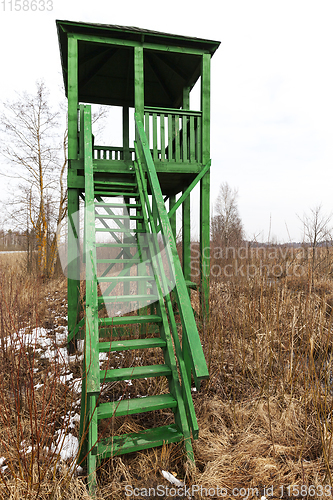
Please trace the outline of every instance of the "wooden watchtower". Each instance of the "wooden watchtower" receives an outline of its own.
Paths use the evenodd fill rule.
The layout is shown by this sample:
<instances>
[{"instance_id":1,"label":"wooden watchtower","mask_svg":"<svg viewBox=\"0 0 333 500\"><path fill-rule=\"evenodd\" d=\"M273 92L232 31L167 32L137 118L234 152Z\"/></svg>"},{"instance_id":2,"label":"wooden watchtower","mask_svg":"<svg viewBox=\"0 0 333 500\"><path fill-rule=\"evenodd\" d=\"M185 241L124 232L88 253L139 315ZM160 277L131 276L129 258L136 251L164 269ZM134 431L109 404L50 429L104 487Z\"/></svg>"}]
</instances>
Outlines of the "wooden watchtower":
<instances>
[{"instance_id":1,"label":"wooden watchtower","mask_svg":"<svg viewBox=\"0 0 333 500\"><path fill-rule=\"evenodd\" d=\"M66 95L68 99L68 214L71 227L77 227L80 196L85 202L85 247L87 271L93 278L87 280L83 320L79 320L80 281L78 271L79 261L75 257L77 233L72 230L68 240L70 265L73 272L68 279L68 320L69 340L85 338L85 367L90 366L83 385L80 431L84 443L81 456L86 455L90 486L94 488L96 481L95 471L99 460L105 457L184 439L187 454L193 459L190 437L197 438L198 431L190 393L192 376L197 387L208 374L187 290L191 286L190 217L190 192L200 182L200 291L203 317L208 313L209 289L210 203L210 61L220 42L121 26L57 21L57 25ZM145 400L145 405L134 400L130 413L143 412L169 407L175 413L175 425L144 431L139 435L126 435L101 444L98 439L98 420L117 414L126 415L125 409L99 405L100 383L98 352L119 351L120 345L114 337L107 343L98 340L110 334L111 327L134 323L140 325L156 323L159 336L123 340L124 349L162 348L165 364L149 367L148 376L167 376L171 394ZM138 243L137 234L143 231L154 236L161 234L166 242L176 275L174 292L183 329L181 342L176 338L177 330L169 296L161 292L165 278L157 269L158 263L153 263L152 267L156 282L152 284L152 276L135 274L138 283L140 307L134 315L101 319L97 315L103 301L97 294L98 283L111 280L106 270L98 277L98 263L113 267L112 259L98 259L95 233L100 230L111 232L113 250L125 241L124 236L134 238L120 252L123 268L118 277L111 275L115 283L123 280L122 299L129 302L127 282L135 280L129 268L137 263L128 248ZM90 108L88 104L115 106L122 108L122 120L112 126L122 128L122 144L99 146L92 139ZM175 242L177 208L182 211L182 265L178 259ZM107 380L148 377L141 366L131 376L116 369L107 372ZM201 109L191 110L190 103L191 90L200 78ZM128 216L115 216L115 205L128 209ZM138 253L141 259L147 249L139 248ZM96 219L103 222L103 228L97 228ZM111 219L117 223L116 229L108 224ZM144 299L156 295L155 303ZM104 302L117 300L112 296L107 296ZM175 361L176 357L180 372L179 381ZM97 417L93 410L98 407Z\"/></svg>"}]
</instances>

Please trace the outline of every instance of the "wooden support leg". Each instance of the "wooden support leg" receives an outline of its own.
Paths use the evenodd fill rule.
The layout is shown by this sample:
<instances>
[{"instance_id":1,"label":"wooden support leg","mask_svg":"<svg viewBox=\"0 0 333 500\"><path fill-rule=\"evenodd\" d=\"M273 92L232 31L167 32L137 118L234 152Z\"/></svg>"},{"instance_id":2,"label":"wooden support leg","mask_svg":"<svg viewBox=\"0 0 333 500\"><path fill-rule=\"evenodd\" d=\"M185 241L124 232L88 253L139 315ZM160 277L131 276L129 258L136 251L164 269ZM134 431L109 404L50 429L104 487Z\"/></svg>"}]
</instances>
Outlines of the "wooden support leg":
<instances>
[{"instance_id":1,"label":"wooden support leg","mask_svg":"<svg viewBox=\"0 0 333 500\"><path fill-rule=\"evenodd\" d=\"M68 254L68 333L70 334L74 329L78 321L78 317L80 305L80 271L79 238L79 194L77 189L69 189L68 192ZM69 344L69 350L72 351L76 348L76 341L74 338Z\"/></svg>"}]
</instances>

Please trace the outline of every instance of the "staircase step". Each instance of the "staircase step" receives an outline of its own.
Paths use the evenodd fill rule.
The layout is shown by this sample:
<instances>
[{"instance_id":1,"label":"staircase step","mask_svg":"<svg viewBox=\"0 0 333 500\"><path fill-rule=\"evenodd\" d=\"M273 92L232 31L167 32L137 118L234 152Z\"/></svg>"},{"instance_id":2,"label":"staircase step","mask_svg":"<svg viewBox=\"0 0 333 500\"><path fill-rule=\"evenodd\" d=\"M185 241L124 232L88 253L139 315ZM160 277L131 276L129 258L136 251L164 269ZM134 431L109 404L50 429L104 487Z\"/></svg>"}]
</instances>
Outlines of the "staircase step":
<instances>
[{"instance_id":1,"label":"staircase step","mask_svg":"<svg viewBox=\"0 0 333 500\"><path fill-rule=\"evenodd\" d=\"M134 238L133 241L133 243L96 243L96 248L99 247L119 248L137 248L137 242ZM145 246L141 245L141 248L145 248L146 244Z\"/></svg>"},{"instance_id":2,"label":"staircase step","mask_svg":"<svg viewBox=\"0 0 333 500\"><path fill-rule=\"evenodd\" d=\"M122 295L118 296L114 296L98 297L98 303L109 302L141 302L145 301L151 303L152 301L156 301L160 298L159 297L155 295Z\"/></svg>"},{"instance_id":3,"label":"staircase step","mask_svg":"<svg viewBox=\"0 0 333 500\"><path fill-rule=\"evenodd\" d=\"M115 203L99 202L95 202L95 207L101 207L120 208L124 207L133 208L140 208L143 206L139 203Z\"/></svg>"},{"instance_id":4,"label":"staircase step","mask_svg":"<svg viewBox=\"0 0 333 500\"><path fill-rule=\"evenodd\" d=\"M96 261L97 263L120 264L130 263L137 264L143 262L139 259L130 259L132 258L127 259L121 258L117 258L119 259L97 259Z\"/></svg>"},{"instance_id":5,"label":"staircase step","mask_svg":"<svg viewBox=\"0 0 333 500\"><path fill-rule=\"evenodd\" d=\"M99 342L98 346L99 348L99 352L116 352L120 351L140 349L155 348L164 348L167 342L160 338L145 338L143 339L133 339L120 341L104 342Z\"/></svg>"},{"instance_id":6,"label":"staircase step","mask_svg":"<svg viewBox=\"0 0 333 500\"><path fill-rule=\"evenodd\" d=\"M126 214L127 215L111 215L107 214L103 215L99 214L95 214L95 218L98 219L102 219L121 220L143 220L143 216L136 215L134 216Z\"/></svg>"},{"instance_id":7,"label":"staircase step","mask_svg":"<svg viewBox=\"0 0 333 500\"><path fill-rule=\"evenodd\" d=\"M171 369L167 365L163 364L163 365L136 366L134 367L124 368L105 370L100 370L100 382L110 382L126 380L130 380L155 377L164 376L171 376Z\"/></svg>"},{"instance_id":8,"label":"staircase step","mask_svg":"<svg viewBox=\"0 0 333 500\"><path fill-rule=\"evenodd\" d=\"M99 232L108 232L119 233L123 233L125 232L124 229L120 228L96 228L96 231ZM134 228L128 228L128 233L141 233L145 232L145 229L143 228L138 229Z\"/></svg>"},{"instance_id":9,"label":"staircase step","mask_svg":"<svg viewBox=\"0 0 333 500\"><path fill-rule=\"evenodd\" d=\"M183 434L179 430L175 424L173 424L152 429L144 430L137 433L132 433L119 436L114 436L110 438L103 439L99 441L97 447L98 459L102 460L102 459L133 452L154 447L161 446L165 443L173 443L181 441L183 438Z\"/></svg>"},{"instance_id":10,"label":"staircase step","mask_svg":"<svg viewBox=\"0 0 333 500\"><path fill-rule=\"evenodd\" d=\"M162 322L162 318L157 315L142 315L144 316L137 315L132 316L127 316L108 318L99 318L98 322L100 326L115 326L129 324L135 324L154 323L158 323Z\"/></svg>"},{"instance_id":11,"label":"staircase step","mask_svg":"<svg viewBox=\"0 0 333 500\"><path fill-rule=\"evenodd\" d=\"M101 277L97 277L99 283L100 282L106 283L109 282L114 282L118 281L119 282L140 281L154 281L154 277L152 276L147 275L145 276L119 276Z\"/></svg>"},{"instance_id":12,"label":"staircase step","mask_svg":"<svg viewBox=\"0 0 333 500\"><path fill-rule=\"evenodd\" d=\"M108 191L104 189L105 190L94 190L94 193L95 195L111 197L111 196L116 197L120 197L137 198L139 197L139 193L135 192L130 192L118 191L120 192L114 191Z\"/></svg>"},{"instance_id":13,"label":"staircase step","mask_svg":"<svg viewBox=\"0 0 333 500\"><path fill-rule=\"evenodd\" d=\"M100 186L104 187L105 186L115 187L116 188L121 187L125 189L133 188L137 188L137 183L135 182L116 181L112 180L107 180L95 179L94 184L95 187Z\"/></svg>"},{"instance_id":14,"label":"staircase step","mask_svg":"<svg viewBox=\"0 0 333 500\"><path fill-rule=\"evenodd\" d=\"M101 404L97 409L97 419L103 419L126 415L135 414L164 409L177 407L177 400L170 394L163 394L161 395L151 396L124 400L106 403Z\"/></svg>"}]
</instances>

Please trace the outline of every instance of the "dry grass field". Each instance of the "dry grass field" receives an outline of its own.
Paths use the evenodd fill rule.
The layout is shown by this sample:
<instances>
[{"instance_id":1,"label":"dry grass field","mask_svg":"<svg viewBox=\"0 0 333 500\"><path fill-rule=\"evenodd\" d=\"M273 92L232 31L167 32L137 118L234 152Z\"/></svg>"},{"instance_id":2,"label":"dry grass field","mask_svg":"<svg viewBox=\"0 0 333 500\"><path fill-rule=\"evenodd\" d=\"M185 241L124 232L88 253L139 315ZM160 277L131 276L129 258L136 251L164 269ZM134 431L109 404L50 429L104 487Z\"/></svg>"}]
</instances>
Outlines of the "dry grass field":
<instances>
[{"instance_id":1,"label":"dry grass field","mask_svg":"<svg viewBox=\"0 0 333 500\"><path fill-rule=\"evenodd\" d=\"M98 471L98 499L153 498L154 489L158 498L182 498L162 474L162 470L171 472L190 488L191 498L284 498L331 498L333 447L332 436L333 384L332 339L333 317L333 256L331 250L320 249L314 261L304 249L287 248L278 250L265 248L221 256L218 251L212 252L211 311L209 322L203 326L200 319L198 291L192 291L192 299L209 368L210 378L199 393L193 392L201 436L194 443L196 469L191 469L185 461L181 445L172 445L109 459ZM76 469L74 457L77 452L78 420L80 400L81 352L69 356L66 349L66 283L63 277L46 282L25 273L22 257L9 254L0 256L0 499L88 499L83 469ZM154 394L157 382L138 381L137 385L105 388L103 395L116 396L132 391L142 394ZM122 421L112 423L114 432L134 431L143 427L141 418L127 417ZM163 416L167 422L170 416L167 412ZM123 366L132 359L123 359Z\"/></svg>"}]
</instances>

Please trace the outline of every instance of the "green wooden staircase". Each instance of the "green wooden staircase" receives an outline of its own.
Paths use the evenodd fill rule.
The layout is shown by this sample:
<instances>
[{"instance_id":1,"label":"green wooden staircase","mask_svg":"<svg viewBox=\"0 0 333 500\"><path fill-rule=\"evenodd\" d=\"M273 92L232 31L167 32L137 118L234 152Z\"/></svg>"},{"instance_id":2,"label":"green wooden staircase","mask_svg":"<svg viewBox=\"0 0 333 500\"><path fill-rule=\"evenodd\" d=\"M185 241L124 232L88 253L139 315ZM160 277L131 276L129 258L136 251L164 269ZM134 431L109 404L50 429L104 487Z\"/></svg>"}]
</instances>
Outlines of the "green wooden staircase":
<instances>
[{"instance_id":1,"label":"green wooden staircase","mask_svg":"<svg viewBox=\"0 0 333 500\"><path fill-rule=\"evenodd\" d=\"M84 318L70 335L69 340L84 338L84 352L80 426L81 446L78 462L86 464L90 491L94 491L97 483L96 470L103 459L168 443L183 442L189 460L194 461L191 438L198 439L198 427L191 394L191 377L199 390L201 381L208 378L208 372L187 288L159 182L141 119L135 114L136 133L135 160L127 173L119 175L95 172L93 164L91 118L90 106L82 105L80 109L80 137L84 168L84 255L86 274L86 291L84 303ZM105 435L105 421L102 435L99 426L103 421L117 417L156 411L171 409L174 416L174 423L119 436ZM164 376L167 380L168 393L105 402L101 397L101 388L111 383ZM100 370L100 353L111 355L132 350L139 351L137 366ZM149 349L160 351L162 363L144 366L140 364L140 354ZM138 333L129 338L124 338L130 330ZM172 293L177 305L177 314L171 297Z\"/></svg>"}]
</instances>

